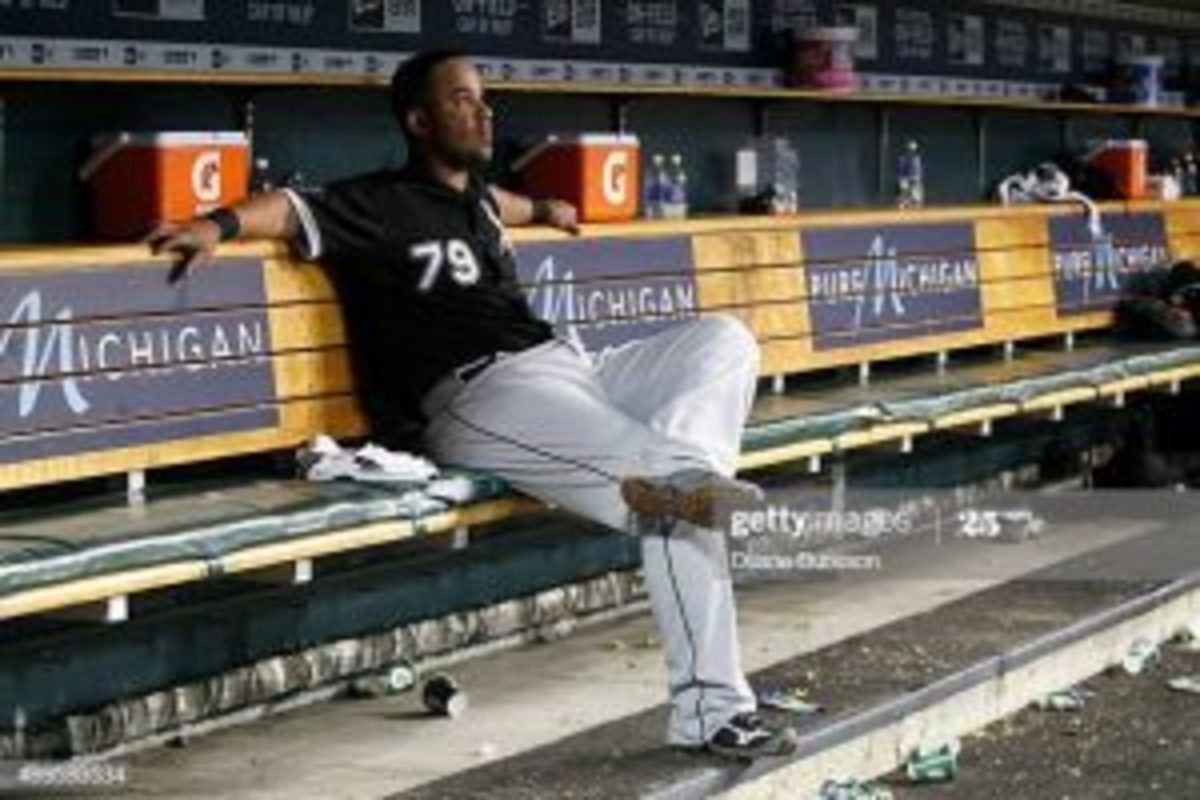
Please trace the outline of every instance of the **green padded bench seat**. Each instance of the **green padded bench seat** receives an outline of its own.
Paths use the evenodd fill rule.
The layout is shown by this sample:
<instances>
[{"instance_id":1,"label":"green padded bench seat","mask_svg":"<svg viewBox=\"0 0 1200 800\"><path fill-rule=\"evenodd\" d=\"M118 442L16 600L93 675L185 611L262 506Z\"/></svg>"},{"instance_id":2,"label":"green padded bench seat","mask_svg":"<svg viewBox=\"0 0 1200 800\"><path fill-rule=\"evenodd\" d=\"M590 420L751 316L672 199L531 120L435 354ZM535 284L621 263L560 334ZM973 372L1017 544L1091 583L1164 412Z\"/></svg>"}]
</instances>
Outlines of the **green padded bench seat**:
<instances>
[{"instance_id":1,"label":"green padded bench seat","mask_svg":"<svg viewBox=\"0 0 1200 800\"><path fill-rule=\"evenodd\" d=\"M419 533L422 521L435 519L455 505L412 487L384 487L345 483L312 483L299 480L263 480L231 486L166 490L142 505L128 505L123 498L86 501L67 507L0 514L0 597L35 588L101 575L181 561L203 561L211 575L221 575L223 561L228 555L249 548L382 521L395 520L412 522ZM450 471L445 475L469 479L471 487L470 505L509 494L507 485L492 476Z\"/></svg>"},{"instance_id":2,"label":"green padded bench seat","mask_svg":"<svg viewBox=\"0 0 1200 800\"><path fill-rule=\"evenodd\" d=\"M1110 341L1062 352L1037 351L1024 353L1012 361L957 365L941 374L930 368L900 377L880 377L868 386L798 389L781 396L764 398L757 406L743 442L743 453L753 453L810 442L831 441L845 434L865 431L883 425L910 422L932 425L949 416L1000 405L1011 405L1016 413L1039 399L1077 389L1100 391L1103 387L1133 378L1149 378L1189 367L1200 367L1200 345L1173 345Z\"/></svg>"},{"instance_id":3,"label":"green padded bench seat","mask_svg":"<svg viewBox=\"0 0 1200 800\"><path fill-rule=\"evenodd\" d=\"M292 480L260 480L233 486L198 486L158 488L145 504L129 506L122 496L52 508L0 514L0 619L15 615L3 606L7 597L94 578L173 564L192 564L194 573L165 581L176 584L289 561L286 545L389 522L408 523L405 536L433 532L510 515L525 507L501 480L480 473L444 472L470 480L471 497L457 506L410 486L393 488L345 483L323 484ZM1045 397L1085 390L1086 399L1107 385L1135 378L1147 379L1191 368L1200 373L1200 346L1170 346L1108 341L1068 351L1022 351L1013 361L957 364L942 373L930 367L877 377L871 385L798 385L785 395L762 394L744 438L744 463L760 467L789 461L798 449L812 444L814 452L831 452L884 440L857 435L887 428L934 430L939 420L974 410L1006 406L1008 416L1022 413ZM339 552L401 537L397 535L337 542L320 553ZM468 514L491 501L499 506L474 520L446 517L451 510ZM280 551L249 562L241 557L252 549L281 545Z\"/></svg>"}]
</instances>

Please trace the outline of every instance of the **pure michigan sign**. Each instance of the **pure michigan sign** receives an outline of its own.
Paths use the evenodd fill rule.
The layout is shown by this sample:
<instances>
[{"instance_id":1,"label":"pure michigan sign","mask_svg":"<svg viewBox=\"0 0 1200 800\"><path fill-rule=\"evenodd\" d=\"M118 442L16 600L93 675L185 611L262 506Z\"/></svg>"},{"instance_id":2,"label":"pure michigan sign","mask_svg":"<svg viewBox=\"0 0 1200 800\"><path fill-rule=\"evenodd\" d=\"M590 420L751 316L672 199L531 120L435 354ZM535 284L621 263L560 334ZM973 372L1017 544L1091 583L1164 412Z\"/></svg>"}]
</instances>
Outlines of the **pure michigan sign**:
<instances>
[{"instance_id":1,"label":"pure michigan sign","mask_svg":"<svg viewBox=\"0 0 1200 800\"><path fill-rule=\"evenodd\" d=\"M1078 215L1054 217L1050 221L1050 237L1058 314L1069 315L1110 310L1144 277L1169 269L1171 256L1164 218L1160 213L1103 214L1104 235L1097 238L1088 229L1085 218Z\"/></svg>"},{"instance_id":2,"label":"pure michigan sign","mask_svg":"<svg viewBox=\"0 0 1200 800\"><path fill-rule=\"evenodd\" d=\"M259 260L220 260L188 281L169 286L162 265L126 265L0 274L0 464L274 427L278 424L263 269Z\"/></svg>"},{"instance_id":3,"label":"pure michigan sign","mask_svg":"<svg viewBox=\"0 0 1200 800\"><path fill-rule=\"evenodd\" d=\"M971 222L882 226L860 226L812 229L800 233L805 260L809 307L814 349L824 350L880 343L977 329L983 326L979 263L975 254L975 231Z\"/></svg>"}]
</instances>

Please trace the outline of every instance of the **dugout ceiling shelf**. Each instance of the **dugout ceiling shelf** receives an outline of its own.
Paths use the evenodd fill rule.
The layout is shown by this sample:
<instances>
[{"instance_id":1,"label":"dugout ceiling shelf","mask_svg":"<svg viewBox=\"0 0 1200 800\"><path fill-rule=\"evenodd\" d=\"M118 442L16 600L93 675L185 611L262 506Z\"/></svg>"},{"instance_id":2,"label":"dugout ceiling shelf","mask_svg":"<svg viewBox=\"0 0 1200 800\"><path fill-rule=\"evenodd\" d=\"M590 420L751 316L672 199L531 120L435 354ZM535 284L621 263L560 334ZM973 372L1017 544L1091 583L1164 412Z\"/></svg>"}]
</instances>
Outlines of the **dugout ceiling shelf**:
<instances>
[{"instance_id":1,"label":"dugout ceiling shelf","mask_svg":"<svg viewBox=\"0 0 1200 800\"><path fill-rule=\"evenodd\" d=\"M553 82L490 82L487 90L499 93L590 96L629 100L645 97L691 97L777 103L799 102L883 106L931 107L983 111L1016 111L1038 113L1104 115L1200 119L1200 108L1164 107L1153 108L1133 105L1072 103L995 98L856 93L839 93L779 88L732 88L713 86L640 85L557 81ZM312 73L291 74L231 73L140 72L112 70L11 69L0 69L0 84L60 82L98 83L191 84L242 87L383 87L387 85L386 77L324 75Z\"/></svg>"}]
</instances>

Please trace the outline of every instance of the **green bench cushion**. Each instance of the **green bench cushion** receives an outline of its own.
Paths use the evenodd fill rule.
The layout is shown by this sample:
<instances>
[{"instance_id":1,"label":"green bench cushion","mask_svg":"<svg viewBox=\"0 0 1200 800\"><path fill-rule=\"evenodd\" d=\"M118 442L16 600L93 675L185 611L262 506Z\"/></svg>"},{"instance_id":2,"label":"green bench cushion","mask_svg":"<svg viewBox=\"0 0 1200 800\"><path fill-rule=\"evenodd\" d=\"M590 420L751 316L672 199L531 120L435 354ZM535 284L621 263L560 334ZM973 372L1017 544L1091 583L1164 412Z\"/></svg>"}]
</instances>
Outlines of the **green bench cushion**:
<instances>
[{"instance_id":1,"label":"green bench cushion","mask_svg":"<svg viewBox=\"0 0 1200 800\"><path fill-rule=\"evenodd\" d=\"M294 480L263 480L232 486L206 486L159 490L145 505L130 507L120 498L0 515L0 596L88 577L175 562L199 560L211 564L213 574L219 573L221 558L238 550L383 520L422 520L446 512L452 505L410 487L387 488L357 484L317 484ZM870 386L798 387L786 395L761 397L744 438L744 451L753 452L812 441L826 441L882 423L902 421L933 421L946 415L1005 403L1018 405L1052 393L1075 388L1096 387L1112 381L1200 364L1200 346L1169 346L1128 343L1105 343L1068 352L1028 352L1010 362L966 363L940 374L927 366L914 373L881 377ZM459 471L446 471L469 479L472 492L468 504L507 495L509 487L495 476Z\"/></svg>"},{"instance_id":2,"label":"green bench cushion","mask_svg":"<svg viewBox=\"0 0 1200 800\"><path fill-rule=\"evenodd\" d=\"M745 452L755 452L812 440L828 439L883 423L916 421L930 423L953 414L1004 404L1019 405L1066 390L1099 387L1112 382L1200 364L1200 345L1166 346L1149 344L1109 342L1068 352L1030 352L1011 362L956 366L940 375L927 366L920 374L880 379L866 387L848 387L831 391L798 389L781 398L769 398L757 408L742 444Z\"/></svg>"},{"instance_id":3,"label":"green bench cushion","mask_svg":"<svg viewBox=\"0 0 1200 800\"><path fill-rule=\"evenodd\" d=\"M411 487L381 487L344 483L312 483L296 480L264 480L230 486L167 491L139 506L128 506L121 497L57 508L51 513L12 512L0 515L0 596L55 583L180 561L198 560L210 563L216 574L222 556L246 548L383 520L420 520L441 514L452 506ZM468 504L507 495L508 485L492 476L458 471L450 474L470 479L472 492Z\"/></svg>"}]
</instances>

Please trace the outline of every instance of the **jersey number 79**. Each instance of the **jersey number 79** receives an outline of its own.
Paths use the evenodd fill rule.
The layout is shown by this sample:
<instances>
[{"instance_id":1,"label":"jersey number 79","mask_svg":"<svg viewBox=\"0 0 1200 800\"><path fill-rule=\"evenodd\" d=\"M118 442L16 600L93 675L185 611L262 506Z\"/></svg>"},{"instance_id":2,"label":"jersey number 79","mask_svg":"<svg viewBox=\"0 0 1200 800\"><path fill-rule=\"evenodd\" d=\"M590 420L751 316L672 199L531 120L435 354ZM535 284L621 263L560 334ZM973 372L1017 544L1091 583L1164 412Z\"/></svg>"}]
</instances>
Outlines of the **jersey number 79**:
<instances>
[{"instance_id":1,"label":"jersey number 79","mask_svg":"<svg viewBox=\"0 0 1200 800\"><path fill-rule=\"evenodd\" d=\"M445 264L449 261L451 278L458 284L465 287L473 286L479 281L481 270L473 252L466 243L457 238L445 241L429 241L412 245L409 249L410 258L422 264L422 275L418 287L421 292L428 292L434 287Z\"/></svg>"}]
</instances>

